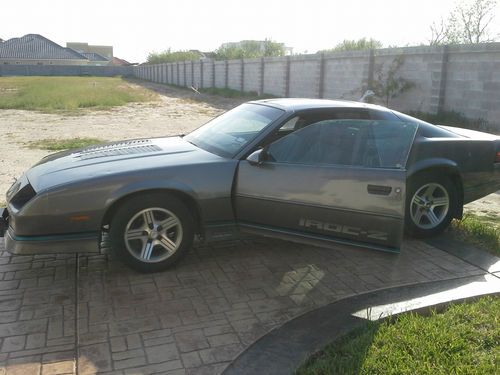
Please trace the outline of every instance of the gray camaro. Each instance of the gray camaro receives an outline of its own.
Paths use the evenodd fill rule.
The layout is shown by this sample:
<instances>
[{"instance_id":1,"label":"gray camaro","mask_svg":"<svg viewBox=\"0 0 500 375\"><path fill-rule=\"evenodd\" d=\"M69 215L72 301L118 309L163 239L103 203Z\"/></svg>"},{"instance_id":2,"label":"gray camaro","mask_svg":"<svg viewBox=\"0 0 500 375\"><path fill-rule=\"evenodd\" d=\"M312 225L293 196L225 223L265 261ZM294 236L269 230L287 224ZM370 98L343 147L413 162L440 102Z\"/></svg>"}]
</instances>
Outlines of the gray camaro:
<instances>
[{"instance_id":1,"label":"gray camaro","mask_svg":"<svg viewBox=\"0 0 500 375\"><path fill-rule=\"evenodd\" d=\"M461 217L464 204L500 189L500 138L486 133L429 124L386 108L354 102L299 99L275 99L246 103L218 117L186 136L123 141L49 155L22 175L7 192L7 208L2 210L1 233L5 233L7 250L16 254L27 254L98 251L103 233L108 232L113 250L130 266L144 272L159 271L175 263L189 250L195 235L206 241L235 238L241 231L326 246L339 243L398 253L404 230L414 236L427 236L441 232L454 217Z\"/></svg>"}]
</instances>

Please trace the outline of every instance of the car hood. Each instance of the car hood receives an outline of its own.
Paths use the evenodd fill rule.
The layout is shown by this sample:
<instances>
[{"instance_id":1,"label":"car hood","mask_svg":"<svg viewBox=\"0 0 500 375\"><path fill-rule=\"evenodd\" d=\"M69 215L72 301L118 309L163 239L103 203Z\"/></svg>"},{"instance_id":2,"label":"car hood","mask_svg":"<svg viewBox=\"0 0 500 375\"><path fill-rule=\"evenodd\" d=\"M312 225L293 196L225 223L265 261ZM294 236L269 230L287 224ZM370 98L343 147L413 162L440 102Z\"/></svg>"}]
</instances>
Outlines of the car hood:
<instances>
[{"instance_id":1,"label":"car hood","mask_svg":"<svg viewBox=\"0 0 500 375\"><path fill-rule=\"evenodd\" d=\"M201 149L179 137L169 137L167 138L141 139L116 142L93 146L76 150L70 150L49 155L43 159L29 170L26 174L35 191L39 192L48 188L98 177L127 173L140 172L175 166L199 163L208 163L223 159L222 158Z\"/></svg>"}]
</instances>

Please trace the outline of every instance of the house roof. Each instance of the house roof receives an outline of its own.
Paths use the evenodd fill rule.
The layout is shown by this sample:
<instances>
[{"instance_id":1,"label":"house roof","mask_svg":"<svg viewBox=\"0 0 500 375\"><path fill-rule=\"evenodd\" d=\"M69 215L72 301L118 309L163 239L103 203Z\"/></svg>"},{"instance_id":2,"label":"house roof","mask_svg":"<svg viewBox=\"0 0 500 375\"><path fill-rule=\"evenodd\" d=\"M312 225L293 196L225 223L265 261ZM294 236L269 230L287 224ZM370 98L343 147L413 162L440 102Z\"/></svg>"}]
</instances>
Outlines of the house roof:
<instances>
[{"instance_id":1,"label":"house roof","mask_svg":"<svg viewBox=\"0 0 500 375\"><path fill-rule=\"evenodd\" d=\"M87 58L81 54L69 48L65 48L38 34L28 34L22 37L9 39L0 44L0 58L9 59L25 59L29 60L46 59L77 60L87 60Z\"/></svg>"},{"instance_id":2,"label":"house roof","mask_svg":"<svg viewBox=\"0 0 500 375\"><path fill-rule=\"evenodd\" d=\"M107 59L103 56L97 53L91 52L93 53L89 53L81 52L83 53L79 53L82 55L90 61L101 61L105 62L110 61Z\"/></svg>"},{"instance_id":3,"label":"house roof","mask_svg":"<svg viewBox=\"0 0 500 375\"><path fill-rule=\"evenodd\" d=\"M113 65L128 66L133 65L133 64L123 59L118 58L114 56L112 62Z\"/></svg>"}]
</instances>

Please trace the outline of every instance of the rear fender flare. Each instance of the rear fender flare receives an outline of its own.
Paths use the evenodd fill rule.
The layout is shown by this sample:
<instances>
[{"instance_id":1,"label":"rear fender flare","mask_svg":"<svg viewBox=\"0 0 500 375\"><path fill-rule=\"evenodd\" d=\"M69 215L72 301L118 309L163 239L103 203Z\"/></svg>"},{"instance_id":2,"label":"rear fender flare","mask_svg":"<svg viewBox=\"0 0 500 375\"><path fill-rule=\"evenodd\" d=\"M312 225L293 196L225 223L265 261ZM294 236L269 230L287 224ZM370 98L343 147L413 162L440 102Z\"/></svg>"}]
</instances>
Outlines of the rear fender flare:
<instances>
[{"instance_id":1,"label":"rear fender flare","mask_svg":"<svg viewBox=\"0 0 500 375\"><path fill-rule=\"evenodd\" d=\"M421 160L411 165L407 170L407 179L409 179L416 174L425 170L433 169L446 170L460 175L460 171L458 167L457 163L449 159L441 158L432 158Z\"/></svg>"}]
</instances>

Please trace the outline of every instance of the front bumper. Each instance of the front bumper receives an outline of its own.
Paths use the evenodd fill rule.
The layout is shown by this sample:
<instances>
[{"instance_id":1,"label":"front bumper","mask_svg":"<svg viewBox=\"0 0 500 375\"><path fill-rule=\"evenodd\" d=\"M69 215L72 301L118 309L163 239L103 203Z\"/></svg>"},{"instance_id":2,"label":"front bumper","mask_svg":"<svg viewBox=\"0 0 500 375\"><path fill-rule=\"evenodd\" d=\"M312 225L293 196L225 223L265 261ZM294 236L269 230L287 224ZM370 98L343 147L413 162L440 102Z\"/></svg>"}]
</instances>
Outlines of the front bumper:
<instances>
[{"instance_id":1,"label":"front bumper","mask_svg":"<svg viewBox=\"0 0 500 375\"><path fill-rule=\"evenodd\" d=\"M12 232L12 228L8 228L5 232L5 249L13 254L24 255L47 254L67 254L84 252L87 253L94 253L99 252L99 237L97 233L86 233L65 235L43 236L17 236Z\"/></svg>"}]
</instances>

